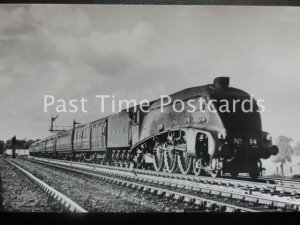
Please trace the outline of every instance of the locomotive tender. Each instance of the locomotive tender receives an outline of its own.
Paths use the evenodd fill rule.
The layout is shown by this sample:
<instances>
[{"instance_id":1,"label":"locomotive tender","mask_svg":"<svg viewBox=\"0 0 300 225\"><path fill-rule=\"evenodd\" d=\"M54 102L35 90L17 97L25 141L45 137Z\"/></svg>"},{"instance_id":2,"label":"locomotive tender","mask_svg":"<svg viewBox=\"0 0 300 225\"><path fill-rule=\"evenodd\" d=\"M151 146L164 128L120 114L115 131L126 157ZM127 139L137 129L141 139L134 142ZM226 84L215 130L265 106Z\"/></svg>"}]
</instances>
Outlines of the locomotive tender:
<instances>
[{"instance_id":1,"label":"locomotive tender","mask_svg":"<svg viewBox=\"0 0 300 225\"><path fill-rule=\"evenodd\" d=\"M162 99L155 100L150 103L147 111L132 107L110 116L85 124L81 125L69 130L60 132L32 144L29 151L31 156L36 156L102 163L119 166L152 169L159 171L167 171L171 173L179 170L184 174L193 173L197 175L208 173L215 177L229 172L234 178L240 173L247 173L254 179L258 177L262 170L261 158L266 159L278 153L278 148L272 144L272 139L270 134L262 131L261 119L257 104L254 99L254 109L250 112L245 112L241 109L241 105L237 103L235 112L222 112L218 109L220 99L226 99L231 105L233 100L242 101L251 97L248 93L238 89L229 87L229 77L217 77L212 84L185 89L170 95L171 102L161 110ZM205 100L203 105L191 113L187 107L180 112L175 112L172 103L178 99L187 104L187 100L199 100L200 97ZM207 110L209 100L214 100L214 110Z\"/></svg>"}]
</instances>

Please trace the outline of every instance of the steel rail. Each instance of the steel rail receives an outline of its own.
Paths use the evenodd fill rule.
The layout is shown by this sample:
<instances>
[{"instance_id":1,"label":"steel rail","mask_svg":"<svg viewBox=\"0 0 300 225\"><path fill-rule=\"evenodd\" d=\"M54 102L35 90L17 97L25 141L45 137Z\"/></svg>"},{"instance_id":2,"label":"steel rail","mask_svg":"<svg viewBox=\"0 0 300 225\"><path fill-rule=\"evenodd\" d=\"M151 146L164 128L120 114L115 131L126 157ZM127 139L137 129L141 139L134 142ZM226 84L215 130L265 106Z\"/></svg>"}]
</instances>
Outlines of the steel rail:
<instances>
[{"instance_id":1,"label":"steel rail","mask_svg":"<svg viewBox=\"0 0 300 225\"><path fill-rule=\"evenodd\" d=\"M11 161L5 158L3 158L5 161L9 163L19 171L27 178L36 185L47 194L51 196L62 204L63 207L72 212L86 213L87 211L69 198L63 194L47 184L33 175L29 172L25 170Z\"/></svg>"},{"instance_id":2,"label":"steel rail","mask_svg":"<svg viewBox=\"0 0 300 225\"><path fill-rule=\"evenodd\" d=\"M247 212L260 212L257 210L247 208L218 201L189 194L163 188L152 186L147 185L140 182L154 183L152 184L162 185L162 183L154 182L150 179L141 179L139 183L127 180L122 179L113 177L116 174L112 173L105 173L101 174L88 171L81 168L71 168L70 166L61 164L56 164L52 162L43 161L37 160L28 160L31 161L36 162L44 165L53 167L64 170L78 173L84 175L100 179L109 182L120 185L137 189L151 193L161 196L176 199L176 200L194 204L213 210L217 205L220 208L216 207L221 211L226 211L230 212L234 211ZM164 186L174 187L175 186L169 185ZM192 191L200 191L196 189Z\"/></svg>"},{"instance_id":3,"label":"steel rail","mask_svg":"<svg viewBox=\"0 0 300 225\"><path fill-rule=\"evenodd\" d=\"M294 186L298 186L299 189L300 187L300 179L296 179L280 177L264 176L263 177L259 177L258 179L263 180L270 183L282 185L296 187ZM239 178L245 179L249 179L249 177L247 176L239 176Z\"/></svg>"}]
</instances>

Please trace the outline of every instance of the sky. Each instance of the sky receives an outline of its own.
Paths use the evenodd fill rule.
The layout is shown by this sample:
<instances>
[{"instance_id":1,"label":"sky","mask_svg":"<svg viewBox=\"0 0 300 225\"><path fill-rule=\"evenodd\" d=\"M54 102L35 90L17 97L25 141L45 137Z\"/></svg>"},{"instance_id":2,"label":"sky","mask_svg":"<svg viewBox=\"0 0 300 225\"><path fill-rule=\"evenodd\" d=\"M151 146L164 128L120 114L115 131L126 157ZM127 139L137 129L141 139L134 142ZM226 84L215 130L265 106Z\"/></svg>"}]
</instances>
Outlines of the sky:
<instances>
[{"instance_id":1,"label":"sky","mask_svg":"<svg viewBox=\"0 0 300 225\"><path fill-rule=\"evenodd\" d=\"M263 99L266 110L262 115L263 130L270 132L275 136L284 135L300 141L299 127L300 123L300 7L192 6L147 6L91 5L0 5L0 139L6 140L16 135L18 139L33 139L42 138L49 135L50 117L57 114L54 107L50 107L48 112L44 113L44 95L52 95L57 99L79 99L84 96L88 101L85 109L89 112L59 113L59 118L55 121L56 125L70 126L73 120L83 123L95 120L111 113L109 102L105 112L101 114L99 101L95 100L95 95L115 95L117 99L152 100L166 94L171 94L185 88L212 83L216 76L230 76L230 86L239 88L252 94L257 99Z\"/></svg>"}]
</instances>

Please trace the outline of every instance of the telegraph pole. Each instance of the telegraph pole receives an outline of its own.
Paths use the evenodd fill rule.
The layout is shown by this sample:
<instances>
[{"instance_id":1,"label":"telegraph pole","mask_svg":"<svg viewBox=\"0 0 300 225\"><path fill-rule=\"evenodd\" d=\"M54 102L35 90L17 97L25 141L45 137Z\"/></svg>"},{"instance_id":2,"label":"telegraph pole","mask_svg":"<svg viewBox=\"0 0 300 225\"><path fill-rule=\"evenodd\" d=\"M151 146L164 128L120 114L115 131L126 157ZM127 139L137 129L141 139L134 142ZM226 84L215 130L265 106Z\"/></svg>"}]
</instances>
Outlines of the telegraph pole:
<instances>
[{"instance_id":1,"label":"telegraph pole","mask_svg":"<svg viewBox=\"0 0 300 225\"><path fill-rule=\"evenodd\" d=\"M54 117L52 115L51 120L51 125L49 130L51 133L56 132L61 132L66 130L64 129L53 129L53 125L55 120L60 116L58 115Z\"/></svg>"},{"instance_id":2,"label":"telegraph pole","mask_svg":"<svg viewBox=\"0 0 300 225\"><path fill-rule=\"evenodd\" d=\"M16 153L15 155L16 149L16 134L13 138L12 136L12 158L16 158Z\"/></svg>"},{"instance_id":3,"label":"telegraph pole","mask_svg":"<svg viewBox=\"0 0 300 225\"><path fill-rule=\"evenodd\" d=\"M72 137L72 150L74 150L74 140L75 132L75 128L77 124L81 124L80 123L75 121L75 118L73 121Z\"/></svg>"},{"instance_id":4,"label":"telegraph pole","mask_svg":"<svg viewBox=\"0 0 300 225\"><path fill-rule=\"evenodd\" d=\"M79 125L80 123L75 121L75 118L73 121L73 131L78 123Z\"/></svg>"}]
</instances>

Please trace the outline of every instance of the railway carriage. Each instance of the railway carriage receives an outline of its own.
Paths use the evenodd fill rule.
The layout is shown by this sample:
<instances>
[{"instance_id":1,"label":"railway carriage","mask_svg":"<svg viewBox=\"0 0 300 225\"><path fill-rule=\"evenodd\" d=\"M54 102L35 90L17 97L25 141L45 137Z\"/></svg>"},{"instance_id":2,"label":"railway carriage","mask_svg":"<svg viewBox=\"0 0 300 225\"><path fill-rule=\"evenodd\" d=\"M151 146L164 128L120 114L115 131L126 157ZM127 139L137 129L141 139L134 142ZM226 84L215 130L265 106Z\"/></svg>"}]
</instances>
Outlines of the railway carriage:
<instances>
[{"instance_id":1,"label":"railway carriage","mask_svg":"<svg viewBox=\"0 0 300 225\"><path fill-rule=\"evenodd\" d=\"M102 162L103 163L105 158L105 154L107 149L107 134L106 136L107 130L107 119L105 118L98 120L91 123L90 122L91 136L91 152L96 153L95 157L98 162Z\"/></svg>"},{"instance_id":2,"label":"railway carriage","mask_svg":"<svg viewBox=\"0 0 300 225\"><path fill-rule=\"evenodd\" d=\"M63 154L64 153L68 153L72 152L72 136L73 132L72 130L68 130L68 131L61 132L57 134L56 143L55 153L59 153Z\"/></svg>"},{"instance_id":3,"label":"railway carriage","mask_svg":"<svg viewBox=\"0 0 300 225\"><path fill-rule=\"evenodd\" d=\"M252 112L243 112L241 102L249 100L253 97L240 89L229 87L229 77L220 77L215 79L213 84L186 89L170 95L171 101L161 109L162 103L160 99L151 102L147 113L140 109L131 108L93 122L78 126L73 130L64 131L32 145L30 155L45 155L49 152L55 152L56 157L62 156L76 160L81 160L112 164L120 166L131 166L139 168L152 169L159 171L165 170L171 173L178 171L184 174L193 173L197 175L208 173L214 176L230 173L234 178L240 173L248 173L253 178L257 178L262 170L260 159L265 159L278 153L278 147L273 145L270 134L262 131L261 119L257 104L254 99ZM220 101L226 99L229 103L228 107L232 108L235 100L235 111L231 112L220 110ZM189 112L191 100L198 103L201 99L203 104L195 104L193 110Z\"/></svg>"},{"instance_id":4,"label":"railway carriage","mask_svg":"<svg viewBox=\"0 0 300 225\"><path fill-rule=\"evenodd\" d=\"M29 148L29 153L30 155L39 156L43 156L45 153L45 140L42 140L38 141L32 144Z\"/></svg>"},{"instance_id":5,"label":"railway carriage","mask_svg":"<svg viewBox=\"0 0 300 225\"><path fill-rule=\"evenodd\" d=\"M53 156L55 151L55 146L57 137L58 136L55 135L51 136L47 138L46 137L45 144L45 154L51 156Z\"/></svg>"}]
</instances>

